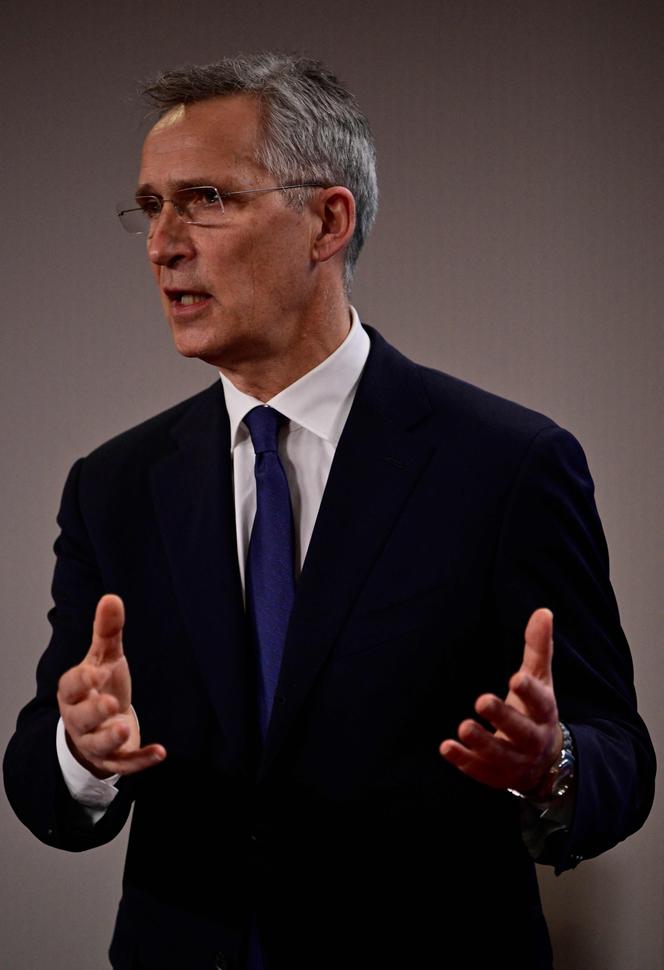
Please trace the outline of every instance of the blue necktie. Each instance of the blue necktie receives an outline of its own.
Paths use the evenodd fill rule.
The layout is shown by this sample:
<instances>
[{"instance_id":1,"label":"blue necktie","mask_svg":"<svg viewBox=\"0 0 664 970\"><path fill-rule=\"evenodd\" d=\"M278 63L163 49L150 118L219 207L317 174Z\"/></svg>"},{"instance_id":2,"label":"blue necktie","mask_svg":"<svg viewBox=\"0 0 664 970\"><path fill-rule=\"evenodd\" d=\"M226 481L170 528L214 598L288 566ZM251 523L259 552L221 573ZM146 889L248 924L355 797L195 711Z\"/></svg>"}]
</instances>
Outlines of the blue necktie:
<instances>
[{"instance_id":1,"label":"blue necktie","mask_svg":"<svg viewBox=\"0 0 664 970\"><path fill-rule=\"evenodd\" d=\"M268 406L257 406L245 416L244 421L250 432L255 452L255 470L257 505L248 551L246 575L247 613L256 656L258 713L261 738L265 739L275 694L289 619L294 597L293 519L287 479L277 451L278 430L282 415Z\"/></svg>"}]
</instances>

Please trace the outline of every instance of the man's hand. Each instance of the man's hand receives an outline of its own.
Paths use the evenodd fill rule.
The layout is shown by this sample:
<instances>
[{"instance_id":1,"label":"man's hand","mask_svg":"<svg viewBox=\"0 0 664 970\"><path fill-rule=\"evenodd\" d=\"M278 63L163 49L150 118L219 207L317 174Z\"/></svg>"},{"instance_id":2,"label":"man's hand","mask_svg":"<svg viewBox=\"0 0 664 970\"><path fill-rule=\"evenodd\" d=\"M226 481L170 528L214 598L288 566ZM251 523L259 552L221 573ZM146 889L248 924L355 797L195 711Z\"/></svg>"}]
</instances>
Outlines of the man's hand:
<instances>
[{"instance_id":1,"label":"man's hand","mask_svg":"<svg viewBox=\"0 0 664 970\"><path fill-rule=\"evenodd\" d=\"M166 750L156 743L141 748L138 726L131 705L131 678L122 645L122 632L124 624L124 607L121 599L114 595L104 595L99 602L94 621L91 647L82 663L66 672L59 681L58 702L70 750L79 762L99 779L115 774L128 774L140 771L166 758Z\"/></svg>"},{"instance_id":2,"label":"man's hand","mask_svg":"<svg viewBox=\"0 0 664 970\"><path fill-rule=\"evenodd\" d=\"M440 745L440 752L451 763L477 781L499 789L511 788L526 795L535 793L562 749L562 738L552 680L553 616L548 609L538 609L532 614L526 628L523 659L520 669L510 678L508 694L504 702L492 694L482 694L475 703L476 713L495 727L494 734L472 719L463 720L458 729L459 741L448 739Z\"/></svg>"}]
</instances>

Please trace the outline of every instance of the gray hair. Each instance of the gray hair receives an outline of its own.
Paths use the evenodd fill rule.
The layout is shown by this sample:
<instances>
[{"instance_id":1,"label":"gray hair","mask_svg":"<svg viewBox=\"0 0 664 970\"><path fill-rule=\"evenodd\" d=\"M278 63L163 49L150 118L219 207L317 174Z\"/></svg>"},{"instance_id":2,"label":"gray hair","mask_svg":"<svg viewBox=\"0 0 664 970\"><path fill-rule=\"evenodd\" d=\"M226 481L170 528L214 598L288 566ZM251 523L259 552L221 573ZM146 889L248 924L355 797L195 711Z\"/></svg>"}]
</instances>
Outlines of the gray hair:
<instances>
[{"instance_id":1,"label":"gray hair","mask_svg":"<svg viewBox=\"0 0 664 970\"><path fill-rule=\"evenodd\" d=\"M190 66L161 74L141 88L142 96L163 114L177 106L240 93L256 96L260 109L261 139L256 151L256 161L279 182L320 182L348 187L355 199L357 216L354 235L345 252L344 283L349 292L357 258L375 219L378 199L374 142L368 122L354 98L320 62L299 56L264 52L227 58L205 66ZM288 204L302 207L311 191L305 189L292 194Z\"/></svg>"}]
</instances>

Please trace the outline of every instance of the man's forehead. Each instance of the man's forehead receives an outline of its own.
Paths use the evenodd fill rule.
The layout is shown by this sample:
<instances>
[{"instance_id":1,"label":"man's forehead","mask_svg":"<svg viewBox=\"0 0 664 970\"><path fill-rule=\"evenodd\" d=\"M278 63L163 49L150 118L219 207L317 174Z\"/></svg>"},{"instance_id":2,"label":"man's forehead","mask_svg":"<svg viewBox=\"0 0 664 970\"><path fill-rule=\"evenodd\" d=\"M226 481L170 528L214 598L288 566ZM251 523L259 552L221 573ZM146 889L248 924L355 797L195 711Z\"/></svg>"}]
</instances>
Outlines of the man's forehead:
<instances>
[{"instance_id":1,"label":"man's forehead","mask_svg":"<svg viewBox=\"0 0 664 970\"><path fill-rule=\"evenodd\" d=\"M201 172L217 173L216 178L227 177L239 169L246 175L256 167L255 152L258 135L258 109L255 100L235 95L186 105L178 105L162 116L149 132L145 140L141 157L140 184L155 181L172 183L198 177Z\"/></svg>"},{"instance_id":2,"label":"man's forehead","mask_svg":"<svg viewBox=\"0 0 664 970\"><path fill-rule=\"evenodd\" d=\"M167 111L156 123L151 130L153 132L157 132L161 130L166 129L176 124L185 118L186 105L182 103Z\"/></svg>"},{"instance_id":3,"label":"man's forehead","mask_svg":"<svg viewBox=\"0 0 664 970\"><path fill-rule=\"evenodd\" d=\"M229 138L233 137L240 141L248 139L253 140L258 132L260 109L258 100L253 96L245 94L233 94L190 103L181 103L171 108L162 115L149 131L146 140L172 135L176 137L194 133L202 138L206 136L211 139Z\"/></svg>"}]
</instances>

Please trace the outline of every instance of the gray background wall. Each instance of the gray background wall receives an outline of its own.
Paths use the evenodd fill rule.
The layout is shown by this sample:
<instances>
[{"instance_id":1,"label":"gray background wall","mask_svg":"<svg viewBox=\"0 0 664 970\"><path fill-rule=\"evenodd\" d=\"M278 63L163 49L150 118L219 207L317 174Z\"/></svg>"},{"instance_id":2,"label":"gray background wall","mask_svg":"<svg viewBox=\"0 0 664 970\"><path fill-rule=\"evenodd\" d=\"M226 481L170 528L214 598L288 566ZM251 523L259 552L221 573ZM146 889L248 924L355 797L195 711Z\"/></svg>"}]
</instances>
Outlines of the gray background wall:
<instances>
[{"instance_id":1,"label":"gray background wall","mask_svg":"<svg viewBox=\"0 0 664 970\"><path fill-rule=\"evenodd\" d=\"M35 663L46 642L54 519L66 471L74 459L110 436L207 384L215 375L202 364L180 360L172 349L138 241L127 237L116 223L113 203L133 190L143 111L132 97L136 80L165 67L263 47L306 50L328 62L355 92L372 121L379 149L382 206L375 232L362 259L353 299L362 314L408 354L550 414L582 439L598 485L597 497L612 552L613 578L633 650L641 707L660 749L664 736L661 696L662 556L662 338L664 8L661 2L578 0L414 0L410 3L212 2L10 2L2 8L2 393L3 519L0 736L9 737L17 710L32 692ZM1 852L0 965L8 970L102 970L119 890L124 840L78 857L39 845L13 817L3 797L0 802ZM631 841L557 880L545 870L540 880L561 970L652 970L663 965L662 803ZM486 893L500 892L500 874L487 873Z\"/></svg>"}]
</instances>

